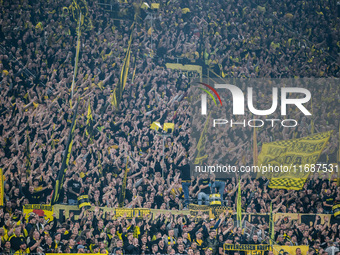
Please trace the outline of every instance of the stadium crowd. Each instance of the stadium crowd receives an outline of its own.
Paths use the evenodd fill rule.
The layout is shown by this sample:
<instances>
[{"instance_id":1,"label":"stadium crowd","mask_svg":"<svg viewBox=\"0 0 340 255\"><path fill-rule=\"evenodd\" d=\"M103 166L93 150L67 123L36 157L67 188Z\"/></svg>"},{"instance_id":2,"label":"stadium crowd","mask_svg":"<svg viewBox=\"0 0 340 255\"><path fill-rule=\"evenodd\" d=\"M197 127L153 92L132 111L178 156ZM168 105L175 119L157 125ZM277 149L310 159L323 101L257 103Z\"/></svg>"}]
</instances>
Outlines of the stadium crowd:
<instances>
[{"instance_id":1,"label":"stadium crowd","mask_svg":"<svg viewBox=\"0 0 340 255\"><path fill-rule=\"evenodd\" d=\"M124 216L117 219L110 213L103 214L99 207L95 207L94 211L82 210L77 220L71 212L67 220L63 214L51 222L45 222L45 218L38 215L32 215L25 221L25 217L19 209L12 216L7 212L1 211L1 250L3 254L16 253L73 253L134 254L225 254L223 250L223 244L268 244L268 224L260 221L254 233L247 233L240 227L235 227L233 219L230 214L222 214L216 219L209 219L209 215L200 213L196 216L173 215L169 212L165 214L147 215L142 218L136 218L128 219ZM339 235L340 227L336 224L330 227L326 216L323 225L319 216L317 216L314 223L310 226L304 223L300 224L290 219L286 220L279 218L275 224L275 239L278 245L309 245L308 254L339 254Z\"/></svg>"},{"instance_id":2,"label":"stadium crowd","mask_svg":"<svg viewBox=\"0 0 340 255\"><path fill-rule=\"evenodd\" d=\"M333 204L340 200L339 189L329 176L310 175L302 191L269 190L266 178L256 180L245 176L240 185L233 177L221 183L212 175L189 176L187 159L191 154L192 142L187 97L190 80L183 72L166 68L165 63L169 61L202 65L223 78L287 78L296 77L339 78L339 24L332 1L269 1L265 3L243 0L221 1L181 0L161 2L159 9L153 11L140 9L134 0L119 4L121 16L113 17L95 1L87 2L89 15L93 28L82 32L74 98L80 97L75 135L70 161L59 202L66 204L77 204L77 196L88 194L92 206L118 207L125 172L129 168L124 205L129 208L184 209L189 201L184 198L187 189L191 202L202 204L202 194L221 192L227 206L236 209L237 184L242 186L242 208L248 213L268 213L271 200L275 212L306 213L331 213ZM25 222L22 210L24 204L50 204L54 187L66 148L66 143L73 115L70 88L73 79L77 37L77 23L72 17L70 2L27 0L5 1L1 3L0 22L1 53L0 58L1 85L0 90L0 165L4 174L4 195L5 205L1 213L1 247L4 254L16 251L23 253L28 249L32 252L80 252L84 251L121 254L163 253L176 254L221 254L221 245L225 242L255 243L268 242L264 236L269 224L258 223L259 235L247 236L235 227L232 219L223 214L217 221L210 221L205 215L199 223L185 216L160 215L155 219L114 219L108 214L102 221L99 209L93 212L83 211L79 219L56 219L50 223L39 222L39 216L31 216ZM313 127L318 132L334 130L329 143L320 158L321 162L335 162L338 148L339 102L339 86L312 87L316 100L310 105L318 119L313 122L296 113L301 123L296 129L272 130L259 130L258 139L259 145L270 141L307 136ZM310 254L335 255L326 249L339 246L339 225L316 222L313 226L291 223L277 223L275 240L280 244L310 244ZM212 155L223 154L230 165L251 164L251 145L245 135L248 131L242 134L232 130L225 139L216 139L214 149L228 144L228 151L211 151ZM131 65L119 111L111 105L112 93L118 82L132 27ZM163 159L163 138L149 126L154 121L175 123L174 134L166 139ZM92 108L94 126L90 137L85 134L88 106ZM266 102L264 95L259 103ZM263 95L272 93L262 90ZM213 157L206 162L212 164Z\"/></svg>"}]
</instances>

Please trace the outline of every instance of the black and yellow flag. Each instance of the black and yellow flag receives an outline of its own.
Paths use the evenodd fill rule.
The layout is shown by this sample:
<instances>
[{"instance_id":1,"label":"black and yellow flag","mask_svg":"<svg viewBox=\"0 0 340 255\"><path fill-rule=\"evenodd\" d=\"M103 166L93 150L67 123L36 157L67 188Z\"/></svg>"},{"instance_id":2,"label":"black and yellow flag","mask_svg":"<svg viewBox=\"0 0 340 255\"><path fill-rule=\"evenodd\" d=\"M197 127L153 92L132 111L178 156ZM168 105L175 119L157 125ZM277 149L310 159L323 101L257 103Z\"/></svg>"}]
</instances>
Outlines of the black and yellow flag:
<instances>
[{"instance_id":1,"label":"black and yellow flag","mask_svg":"<svg viewBox=\"0 0 340 255\"><path fill-rule=\"evenodd\" d=\"M93 134L93 119L91 107L90 102L89 100L88 107L87 118L86 123L86 127L85 131L86 135L87 136L91 138Z\"/></svg>"},{"instance_id":2,"label":"black and yellow flag","mask_svg":"<svg viewBox=\"0 0 340 255\"><path fill-rule=\"evenodd\" d=\"M197 144L196 150L197 152L194 162L194 164L202 165L203 162L208 156L205 152L204 146L207 141L207 136L206 132L207 130L208 124L210 117L210 112L206 121L203 129L200 135L200 138Z\"/></svg>"},{"instance_id":3,"label":"black and yellow flag","mask_svg":"<svg viewBox=\"0 0 340 255\"><path fill-rule=\"evenodd\" d=\"M241 188L241 180L239 180L238 188L237 203L237 226L239 227L243 227L241 226L242 216L242 205Z\"/></svg>"},{"instance_id":4,"label":"black and yellow flag","mask_svg":"<svg viewBox=\"0 0 340 255\"><path fill-rule=\"evenodd\" d=\"M125 87L130 64L131 48L132 38L134 23L133 23L130 29L131 29L130 39L129 40L128 47L124 61L121 71L120 76L120 78L116 88L115 89L111 97L111 101L113 106L117 109L119 109L119 107Z\"/></svg>"},{"instance_id":5,"label":"black and yellow flag","mask_svg":"<svg viewBox=\"0 0 340 255\"><path fill-rule=\"evenodd\" d=\"M63 186L64 181L66 172L68 168L70 159L71 158L72 148L74 136L74 131L76 126L77 112L78 112L79 98L75 107L75 108L72 122L65 152L63 156L63 160L62 163L61 168L59 171L54 190L53 195L51 202L51 205L55 204L58 202L60 193Z\"/></svg>"},{"instance_id":6,"label":"black and yellow flag","mask_svg":"<svg viewBox=\"0 0 340 255\"><path fill-rule=\"evenodd\" d=\"M28 176L30 173L31 169L30 152L30 145L29 138L29 134L27 131L26 136L26 148L25 152L26 160L26 175Z\"/></svg>"},{"instance_id":7,"label":"black and yellow flag","mask_svg":"<svg viewBox=\"0 0 340 255\"><path fill-rule=\"evenodd\" d=\"M129 157L127 157L126 163L126 167L125 171L124 176L122 187L121 193L119 197L119 207L123 207L124 205L125 196L126 192L127 176L129 169L128 170L128 165Z\"/></svg>"},{"instance_id":8,"label":"black and yellow flag","mask_svg":"<svg viewBox=\"0 0 340 255\"><path fill-rule=\"evenodd\" d=\"M81 25L79 29L83 32L88 31L93 29L92 21L89 16L88 8L86 0L73 0L71 5L70 5L68 9L70 14L74 21L78 22L79 20Z\"/></svg>"},{"instance_id":9,"label":"black and yellow flag","mask_svg":"<svg viewBox=\"0 0 340 255\"><path fill-rule=\"evenodd\" d=\"M258 158L258 166L261 167L258 177L263 175L270 179L269 187L279 189L298 190L302 189L305 182L310 172L315 172L315 165L321 154L333 131L328 131L297 139L294 139L263 144L261 153Z\"/></svg>"},{"instance_id":10,"label":"black and yellow flag","mask_svg":"<svg viewBox=\"0 0 340 255\"><path fill-rule=\"evenodd\" d=\"M157 131L160 129L162 129L162 125L161 127L160 122L156 122L156 121L150 124L150 129Z\"/></svg>"}]
</instances>

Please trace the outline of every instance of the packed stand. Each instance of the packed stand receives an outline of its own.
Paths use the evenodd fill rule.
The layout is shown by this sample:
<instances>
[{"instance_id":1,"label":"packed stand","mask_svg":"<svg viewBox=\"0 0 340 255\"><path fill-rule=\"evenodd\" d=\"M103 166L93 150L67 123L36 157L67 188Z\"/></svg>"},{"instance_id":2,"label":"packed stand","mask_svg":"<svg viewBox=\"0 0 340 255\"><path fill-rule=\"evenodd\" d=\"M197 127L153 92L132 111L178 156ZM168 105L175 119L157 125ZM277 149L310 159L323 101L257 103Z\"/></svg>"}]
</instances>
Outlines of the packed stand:
<instances>
[{"instance_id":1,"label":"packed stand","mask_svg":"<svg viewBox=\"0 0 340 255\"><path fill-rule=\"evenodd\" d=\"M141 218L128 219L124 216L117 219L110 213L104 213L96 206L93 212L82 210L77 220L71 212L67 220L64 215L60 215L59 220L55 219L51 222L47 222L38 215L31 215L26 222L20 211L11 216L8 212L1 211L2 217L1 226L1 251L6 254L15 252L20 253L30 252L35 253L82 253L129 254L224 254L223 244L268 244L268 224L263 222L256 224L258 231L252 234L248 234L240 227L235 227L233 219L230 214L221 214L217 219L209 219L209 215L200 213L196 216L173 215L169 213L145 216ZM318 216L312 226L300 224L290 219L286 220L279 218L275 224L276 235L275 240L278 245L310 245L309 254L331 254L332 250L337 254L339 250L339 229L338 225L329 226L327 220L321 225L321 220Z\"/></svg>"},{"instance_id":2,"label":"packed stand","mask_svg":"<svg viewBox=\"0 0 340 255\"><path fill-rule=\"evenodd\" d=\"M186 177L191 202L204 203L204 195L220 191L226 205L236 209L237 184L242 186L242 206L246 212L269 213L269 202L273 200L278 212L307 213L330 213L332 204L340 198L336 183L311 175L302 191L273 190L266 188L267 180L246 178L239 184L233 178L217 185L214 176L200 176L191 180L184 175L190 147L190 127L186 99L190 79L179 72L165 68L165 61L202 64L224 78L267 77L274 78L299 77L339 77L337 27L334 9L325 7L326 2L314 3L301 1L280 3L269 1L265 8L259 3L236 1L185 1L169 2L151 13L136 8L136 3L119 4L121 12L135 11L137 19L133 28L132 59L135 63L136 70L131 66L119 113L112 105L110 97L118 81L130 34L133 17L116 21L94 1L87 4L94 29L82 34L75 98L81 97L70 166L67 172L60 203L76 204L77 196L87 194L93 206L117 207L127 163L129 169L124 205L129 208L183 209L189 201L185 201L182 180ZM131 221L106 219L91 231L98 224L86 225L84 211L80 220L64 219L47 224L37 225L38 218L32 217L25 223L21 211L24 204L49 203L61 165L73 113L70 103L70 87L73 77L77 24L64 9L69 3L20 0L3 2L0 15L2 52L0 56L1 85L0 164L5 176L5 206L1 218L3 228L1 242L4 253L29 248L31 252L63 251L84 249L94 252L123 252L127 254L140 254L142 249L149 249L144 253L181 253L183 247L190 254L212 245L212 254L219 254L220 245L226 242L258 242L248 237L235 237L234 223L225 219L215 222L192 223L190 219L169 219L174 216L162 215L162 220ZM302 244L308 242L321 254L333 245L338 245L339 228L336 224L330 227L316 223L315 227L278 224L275 240L290 237L292 243ZM339 114L336 107L337 98L321 98L327 91L315 88L321 97L314 103L313 110L320 113L321 119L315 127L317 131L337 130ZM244 155L244 163L251 164L251 155L246 146L234 146L242 138L234 133L232 140L224 141L236 149L228 152L228 161L237 164L238 155ZM166 139L163 161L163 139L148 127L154 121L175 123L174 135ZM304 124L296 130L279 134L276 139L286 139L305 136L312 129L309 120L302 120ZM333 162L337 152L337 132L334 133L322 157L326 162ZM92 138L85 134L87 110L90 103L93 113L94 123ZM268 131L260 131L259 144L268 143ZM138 224L141 232L137 235L130 231L132 225L134 230ZM329 95L337 95L338 88L330 88ZM96 221L97 217L92 215L86 221ZM169 240L176 240L174 245L166 245ZM213 245L201 240L216 241ZM336 110L329 108L333 101ZM184 14L183 8L191 8ZM334 237L326 240L325 236ZM160 240L165 237L165 244Z\"/></svg>"}]
</instances>

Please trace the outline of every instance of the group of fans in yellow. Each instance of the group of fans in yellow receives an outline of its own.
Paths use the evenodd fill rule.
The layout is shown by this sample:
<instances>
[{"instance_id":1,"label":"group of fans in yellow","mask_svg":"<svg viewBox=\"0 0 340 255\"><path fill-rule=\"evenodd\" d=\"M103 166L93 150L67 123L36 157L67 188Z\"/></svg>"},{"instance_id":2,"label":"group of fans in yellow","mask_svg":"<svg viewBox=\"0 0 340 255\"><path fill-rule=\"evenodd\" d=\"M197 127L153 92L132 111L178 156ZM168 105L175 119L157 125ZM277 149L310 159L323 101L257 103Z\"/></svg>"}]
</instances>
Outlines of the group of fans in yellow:
<instances>
[{"instance_id":1,"label":"group of fans in yellow","mask_svg":"<svg viewBox=\"0 0 340 255\"><path fill-rule=\"evenodd\" d=\"M1 0L0 5L0 216L0 254L102 253L106 254L285 255L340 255L340 236L339 139L340 87L338 82L340 57L340 5L337 1L275 0L69 0ZM313 100L304 105L314 116L306 117L299 110L293 113L298 125L292 128L260 127L255 130L239 125L228 129L224 135L214 134L214 140L210 140L209 129L204 127L207 116L201 116L202 122L191 122L192 98L189 89L195 80L204 78L213 86L213 79L290 78L321 78L327 81L310 88ZM284 148L298 142L306 144L323 143L312 151L318 155L315 168L288 181L281 176L255 176L250 174L224 176L208 172L194 173L192 161L205 166L216 164L219 158L224 165L252 165L271 156L270 152L261 156L256 154L274 142L273 148ZM257 95L259 106L266 107L272 88L263 86ZM201 153L200 149L205 146L207 152ZM193 133L198 134L198 140L193 138ZM335 80L334 86L326 80Z\"/></svg>"}]
</instances>

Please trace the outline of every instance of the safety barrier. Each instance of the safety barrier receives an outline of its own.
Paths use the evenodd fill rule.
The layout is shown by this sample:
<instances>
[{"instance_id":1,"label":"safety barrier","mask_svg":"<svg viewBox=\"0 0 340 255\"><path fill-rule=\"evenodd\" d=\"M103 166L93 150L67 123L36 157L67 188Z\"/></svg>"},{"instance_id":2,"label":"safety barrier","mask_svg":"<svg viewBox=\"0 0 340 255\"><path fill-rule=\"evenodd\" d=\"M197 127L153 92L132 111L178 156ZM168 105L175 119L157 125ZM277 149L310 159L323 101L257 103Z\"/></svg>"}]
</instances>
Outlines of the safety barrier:
<instances>
[{"instance_id":1,"label":"safety barrier","mask_svg":"<svg viewBox=\"0 0 340 255\"><path fill-rule=\"evenodd\" d=\"M190 204L188 208L190 210L163 210L159 209L137 208L133 209L129 208L118 208L98 207L103 213L103 218L107 215L111 215L115 218L124 216L128 218L136 217L141 218L145 215L151 214L154 218L158 214L165 214L170 213L174 215L190 215L199 219L198 215L200 211L203 214L208 214L210 218L219 218L220 213L222 213L236 219L236 213L232 208L224 206L214 206ZM38 214L45 217L47 221L51 221L53 213L58 219L63 214L67 219L71 212L77 221L81 211L76 205L57 204L52 206L46 205L25 205L23 209L24 213L26 213L26 217L33 213ZM322 224L326 223L339 222L340 220L331 216L334 216L331 214L305 214L283 213L275 213L273 216L275 222L280 219L287 223L291 220L308 225L313 224L316 220L317 216L319 216L318 222ZM245 220L252 224L257 224L265 222L269 222L269 214L242 213L242 217L246 216ZM87 210L94 211L95 209L94 205Z\"/></svg>"}]
</instances>

